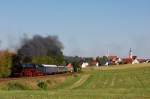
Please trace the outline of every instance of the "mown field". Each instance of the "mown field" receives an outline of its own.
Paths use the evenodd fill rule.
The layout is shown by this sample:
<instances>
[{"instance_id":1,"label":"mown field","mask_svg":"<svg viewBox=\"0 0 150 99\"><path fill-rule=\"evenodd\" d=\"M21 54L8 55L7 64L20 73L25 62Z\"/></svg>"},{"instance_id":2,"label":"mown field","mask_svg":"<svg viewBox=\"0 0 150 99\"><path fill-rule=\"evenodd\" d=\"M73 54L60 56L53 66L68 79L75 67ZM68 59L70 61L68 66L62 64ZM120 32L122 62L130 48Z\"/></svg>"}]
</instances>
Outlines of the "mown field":
<instances>
[{"instance_id":1,"label":"mown field","mask_svg":"<svg viewBox=\"0 0 150 99\"><path fill-rule=\"evenodd\" d=\"M35 88L34 90L30 89L26 90L7 90L2 88L0 92L0 99L150 99L150 64L142 64L138 65L125 65L108 67L96 68L90 68L83 70L83 72L79 74L68 75L64 77L56 76L55 79L56 85L54 82L49 84L49 86L52 85L52 87L50 87L46 90L43 90ZM54 79L52 76L45 78L48 79ZM31 78L31 81L36 79L37 80L38 78ZM23 80L28 78L22 78L22 82ZM0 83L0 87L4 86L1 84ZM6 82L4 80L3 84ZM39 78L41 79L43 79L44 78ZM18 81L18 78L17 80L14 81Z\"/></svg>"}]
</instances>

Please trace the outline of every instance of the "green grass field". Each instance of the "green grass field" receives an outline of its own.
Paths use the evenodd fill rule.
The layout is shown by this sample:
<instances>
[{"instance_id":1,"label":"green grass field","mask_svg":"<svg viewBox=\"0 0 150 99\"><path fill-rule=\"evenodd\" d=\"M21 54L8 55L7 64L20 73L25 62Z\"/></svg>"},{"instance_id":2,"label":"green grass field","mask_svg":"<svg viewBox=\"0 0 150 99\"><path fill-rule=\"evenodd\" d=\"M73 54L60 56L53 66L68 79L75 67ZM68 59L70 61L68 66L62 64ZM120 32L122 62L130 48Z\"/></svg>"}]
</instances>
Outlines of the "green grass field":
<instances>
[{"instance_id":1,"label":"green grass field","mask_svg":"<svg viewBox=\"0 0 150 99\"><path fill-rule=\"evenodd\" d=\"M143 64L139 65L126 65L109 67L95 68L90 68L83 70L83 72L79 74L77 74L70 76L66 76L66 80L61 83L59 83L53 87L46 91L38 90L10 90L12 91L2 90L0 92L0 99L150 99L150 64Z\"/></svg>"}]
</instances>

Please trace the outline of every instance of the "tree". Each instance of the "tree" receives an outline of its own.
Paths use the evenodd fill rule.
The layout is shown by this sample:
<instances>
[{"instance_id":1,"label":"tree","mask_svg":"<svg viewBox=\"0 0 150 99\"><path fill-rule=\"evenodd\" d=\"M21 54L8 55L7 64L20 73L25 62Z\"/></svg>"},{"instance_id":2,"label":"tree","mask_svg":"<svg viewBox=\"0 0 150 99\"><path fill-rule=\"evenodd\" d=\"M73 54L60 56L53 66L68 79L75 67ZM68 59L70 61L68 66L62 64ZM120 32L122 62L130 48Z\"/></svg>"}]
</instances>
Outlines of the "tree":
<instances>
[{"instance_id":1,"label":"tree","mask_svg":"<svg viewBox=\"0 0 150 99\"><path fill-rule=\"evenodd\" d=\"M72 63L74 71L74 72L78 72L81 71L81 66L82 58L77 56L73 57L69 56L71 57L67 57L66 55L65 59L66 63Z\"/></svg>"},{"instance_id":2,"label":"tree","mask_svg":"<svg viewBox=\"0 0 150 99\"><path fill-rule=\"evenodd\" d=\"M9 76L11 72L12 60L12 53L11 53L7 50L5 51L0 52L0 77L5 77Z\"/></svg>"},{"instance_id":3,"label":"tree","mask_svg":"<svg viewBox=\"0 0 150 99\"><path fill-rule=\"evenodd\" d=\"M108 63L108 58L106 56L100 57L98 56L96 59L100 66L102 66L106 64L107 61Z\"/></svg>"}]
</instances>

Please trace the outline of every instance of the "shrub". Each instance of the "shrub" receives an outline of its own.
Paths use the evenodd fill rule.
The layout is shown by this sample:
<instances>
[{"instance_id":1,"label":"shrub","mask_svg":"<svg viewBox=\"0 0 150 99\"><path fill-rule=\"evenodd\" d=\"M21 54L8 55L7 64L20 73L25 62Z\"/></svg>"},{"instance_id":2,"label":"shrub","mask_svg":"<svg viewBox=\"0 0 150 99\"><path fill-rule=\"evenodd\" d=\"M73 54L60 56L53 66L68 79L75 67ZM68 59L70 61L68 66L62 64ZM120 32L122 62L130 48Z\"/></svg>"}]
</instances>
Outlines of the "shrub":
<instances>
[{"instance_id":1,"label":"shrub","mask_svg":"<svg viewBox=\"0 0 150 99\"><path fill-rule=\"evenodd\" d=\"M8 83L7 88L9 90L27 90L30 89L25 86L19 83L15 82L10 82L12 83Z\"/></svg>"},{"instance_id":2,"label":"shrub","mask_svg":"<svg viewBox=\"0 0 150 99\"><path fill-rule=\"evenodd\" d=\"M40 81L37 85L38 87L44 90L47 90L48 88L48 86L46 82L42 81Z\"/></svg>"}]
</instances>

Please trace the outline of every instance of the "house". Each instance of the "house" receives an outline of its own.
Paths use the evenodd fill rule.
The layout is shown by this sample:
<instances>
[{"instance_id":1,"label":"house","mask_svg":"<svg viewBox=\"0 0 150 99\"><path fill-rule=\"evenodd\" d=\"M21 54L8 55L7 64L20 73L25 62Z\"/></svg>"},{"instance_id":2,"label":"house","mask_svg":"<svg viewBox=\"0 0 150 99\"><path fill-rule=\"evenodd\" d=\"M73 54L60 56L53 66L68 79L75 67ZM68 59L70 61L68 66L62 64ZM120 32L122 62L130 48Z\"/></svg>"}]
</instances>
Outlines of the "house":
<instances>
[{"instance_id":1,"label":"house","mask_svg":"<svg viewBox=\"0 0 150 99\"><path fill-rule=\"evenodd\" d=\"M132 64L133 60L132 58L122 58L122 64Z\"/></svg>"},{"instance_id":2,"label":"house","mask_svg":"<svg viewBox=\"0 0 150 99\"><path fill-rule=\"evenodd\" d=\"M134 59L132 62L132 64L139 64L140 62L139 63L138 59Z\"/></svg>"},{"instance_id":3,"label":"house","mask_svg":"<svg viewBox=\"0 0 150 99\"><path fill-rule=\"evenodd\" d=\"M118 58L117 56L108 56L109 64L114 65L116 65L116 62Z\"/></svg>"},{"instance_id":4,"label":"house","mask_svg":"<svg viewBox=\"0 0 150 99\"><path fill-rule=\"evenodd\" d=\"M96 66L97 62L96 58L93 58L92 62L89 64L92 66Z\"/></svg>"},{"instance_id":5,"label":"house","mask_svg":"<svg viewBox=\"0 0 150 99\"><path fill-rule=\"evenodd\" d=\"M88 62L83 62L82 64L82 68L87 68L85 67L89 66Z\"/></svg>"}]
</instances>

